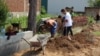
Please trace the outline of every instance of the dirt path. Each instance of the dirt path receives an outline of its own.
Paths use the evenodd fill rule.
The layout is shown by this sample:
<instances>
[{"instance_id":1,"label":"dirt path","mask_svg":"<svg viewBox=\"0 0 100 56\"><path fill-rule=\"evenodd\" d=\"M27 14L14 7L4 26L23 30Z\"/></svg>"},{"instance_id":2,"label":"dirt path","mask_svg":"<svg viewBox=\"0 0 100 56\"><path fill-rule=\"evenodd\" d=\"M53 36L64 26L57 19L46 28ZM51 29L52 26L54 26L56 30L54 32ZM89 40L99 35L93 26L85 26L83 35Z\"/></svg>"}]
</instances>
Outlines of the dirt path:
<instances>
[{"instance_id":1,"label":"dirt path","mask_svg":"<svg viewBox=\"0 0 100 56\"><path fill-rule=\"evenodd\" d=\"M77 28L73 28L74 35L75 34L81 32L83 28L81 27L75 27Z\"/></svg>"},{"instance_id":2,"label":"dirt path","mask_svg":"<svg viewBox=\"0 0 100 56\"><path fill-rule=\"evenodd\" d=\"M97 42L98 40L97 44L98 42L98 47L96 47L92 48L92 56L100 56L100 37L96 37L98 38Z\"/></svg>"}]
</instances>

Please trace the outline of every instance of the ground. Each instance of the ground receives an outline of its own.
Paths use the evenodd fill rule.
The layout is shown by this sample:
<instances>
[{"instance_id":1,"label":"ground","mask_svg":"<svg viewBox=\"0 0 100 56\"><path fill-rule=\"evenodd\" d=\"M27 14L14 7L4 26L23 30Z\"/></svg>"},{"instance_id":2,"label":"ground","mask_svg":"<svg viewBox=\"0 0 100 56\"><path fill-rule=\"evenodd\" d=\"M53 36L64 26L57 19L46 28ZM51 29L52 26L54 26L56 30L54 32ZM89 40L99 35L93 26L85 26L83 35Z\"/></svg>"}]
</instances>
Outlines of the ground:
<instances>
[{"instance_id":1,"label":"ground","mask_svg":"<svg viewBox=\"0 0 100 56\"><path fill-rule=\"evenodd\" d=\"M61 37L57 36L53 39L48 41L48 45L47 43L46 48L44 52L44 56L100 56L100 25L98 24L95 24L91 25L90 27L90 25L83 28L81 27L74 28L74 30L73 30L75 34L74 35L72 38L72 40L67 39L67 37ZM43 52L42 49L38 48L34 51L35 50L30 51L30 49L25 50L21 51L18 52L12 55L13 56L43 56Z\"/></svg>"},{"instance_id":2,"label":"ground","mask_svg":"<svg viewBox=\"0 0 100 56\"><path fill-rule=\"evenodd\" d=\"M70 49L69 49L65 51L65 49L58 50L59 51L55 50L53 51L52 47L51 50L49 50L47 49L45 50L45 53L44 56L100 56L100 53L99 52L100 52L100 43L99 44L100 40L95 40L96 43L95 45L91 45L91 46L86 46L87 47L81 48L81 49L77 49L78 50L70 51ZM14 54L14 56L43 56L42 51L38 50L37 51L34 51L35 50L31 51L28 49L28 50L20 51L20 52ZM100 39L100 37L97 37L98 39ZM67 48L66 49L67 49ZM62 51L61 51L62 50ZM65 52L64 51L65 51ZM68 52L69 51L69 52Z\"/></svg>"}]
</instances>

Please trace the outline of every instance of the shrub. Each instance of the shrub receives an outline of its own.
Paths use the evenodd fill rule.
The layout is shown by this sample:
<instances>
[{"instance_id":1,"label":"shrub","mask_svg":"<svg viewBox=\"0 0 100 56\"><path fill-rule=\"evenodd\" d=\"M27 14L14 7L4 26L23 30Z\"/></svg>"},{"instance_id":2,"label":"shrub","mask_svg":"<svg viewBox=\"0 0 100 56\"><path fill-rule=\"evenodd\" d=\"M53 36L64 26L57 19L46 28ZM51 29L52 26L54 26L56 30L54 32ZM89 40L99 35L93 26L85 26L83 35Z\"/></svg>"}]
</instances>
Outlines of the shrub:
<instances>
[{"instance_id":1,"label":"shrub","mask_svg":"<svg viewBox=\"0 0 100 56\"><path fill-rule=\"evenodd\" d=\"M1 27L5 25L5 20L6 22L8 10L6 5L4 1L5 0L0 0L0 27Z\"/></svg>"},{"instance_id":2,"label":"shrub","mask_svg":"<svg viewBox=\"0 0 100 56\"><path fill-rule=\"evenodd\" d=\"M76 17L80 15L79 14L74 12L72 13L72 17Z\"/></svg>"},{"instance_id":3,"label":"shrub","mask_svg":"<svg viewBox=\"0 0 100 56\"><path fill-rule=\"evenodd\" d=\"M88 24L92 24L96 22L95 21L94 17L90 16L88 16Z\"/></svg>"},{"instance_id":4,"label":"shrub","mask_svg":"<svg viewBox=\"0 0 100 56\"><path fill-rule=\"evenodd\" d=\"M17 17L13 17L9 19L9 17L6 21L7 25L6 26L11 24L14 23L19 23L22 29L23 28L27 28L27 18L28 20L27 16L22 16L18 18ZM38 25L41 21L41 18L50 17L52 16L48 14L41 14L37 16L37 20L36 21Z\"/></svg>"},{"instance_id":5,"label":"shrub","mask_svg":"<svg viewBox=\"0 0 100 56\"><path fill-rule=\"evenodd\" d=\"M7 19L6 23L9 23L7 25L14 23L16 23L20 24L21 28L27 28L27 16L22 16L18 18L16 17L14 17L10 19Z\"/></svg>"},{"instance_id":6,"label":"shrub","mask_svg":"<svg viewBox=\"0 0 100 56\"><path fill-rule=\"evenodd\" d=\"M90 0L88 1L90 6L93 7L100 7L100 0Z\"/></svg>"},{"instance_id":7,"label":"shrub","mask_svg":"<svg viewBox=\"0 0 100 56\"><path fill-rule=\"evenodd\" d=\"M52 17L52 15L46 14L41 14L37 16L37 22L38 22L42 19L40 18Z\"/></svg>"},{"instance_id":8,"label":"shrub","mask_svg":"<svg viewBox=\"0 0 100 56\"><path fill-rule=\"evenodd\" d=\"M41 14L46 14L47 13L45 7L43 6L41 6Z\"/></svg>"}]
</instances>

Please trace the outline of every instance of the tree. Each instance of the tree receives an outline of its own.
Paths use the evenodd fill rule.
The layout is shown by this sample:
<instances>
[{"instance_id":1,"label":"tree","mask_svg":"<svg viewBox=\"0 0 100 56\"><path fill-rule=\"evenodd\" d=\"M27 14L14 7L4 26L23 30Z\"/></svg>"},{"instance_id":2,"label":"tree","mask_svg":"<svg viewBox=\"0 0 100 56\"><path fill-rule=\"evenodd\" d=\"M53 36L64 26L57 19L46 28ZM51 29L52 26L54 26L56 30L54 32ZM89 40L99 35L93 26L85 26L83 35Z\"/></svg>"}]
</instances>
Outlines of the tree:
<instances>
[{"instance_id":1,"label":"tree","mask_svg":"<svg viewBox=\"0 0 100 56\"><path fill-rule=\"evenodd\" d=\"M89 6L93 7L94 5L94 0L89 0L88 3L89 1Z\"/></svg>"},{"instance_id":2,"label":"tree","mask_svg":"<svg viewBox=\"0 0 100 56\"><path fill-rule=\"evenodd\" d=\"M5 0L0 0L0 27L4 25L7 18L8 10L5 2L3 1Z\"/></svg>"},{"instance_id":3,"label":"tree","mask_svg":"<svg viewBox=\"0 0 100 56\"><path fill-rule=\"evenodd\" d=\"M96 7L100 7L100 0L95 0L94 6Z\"/></svg>"},{"instance_id":4,"label":"tree","mask_svg":"<svg viewBox=\"0 0 100 56\"><path fill-rule=\"evenodd\" d=\"M92 7L100 7L100 0L89 0L89 5Z\"/></svg>"},{"instance_id":5,"label":"tree","mask_svg":"<svg viewBox=\"0 0 100 56\"><path fill-rule=\"evenodd\" d=\"M29 0L29 9L28 22L28 30L34 31L33 32L33 36L36 32L36 18L37 6L37 0Z\"/></svg>"}]
</instances>

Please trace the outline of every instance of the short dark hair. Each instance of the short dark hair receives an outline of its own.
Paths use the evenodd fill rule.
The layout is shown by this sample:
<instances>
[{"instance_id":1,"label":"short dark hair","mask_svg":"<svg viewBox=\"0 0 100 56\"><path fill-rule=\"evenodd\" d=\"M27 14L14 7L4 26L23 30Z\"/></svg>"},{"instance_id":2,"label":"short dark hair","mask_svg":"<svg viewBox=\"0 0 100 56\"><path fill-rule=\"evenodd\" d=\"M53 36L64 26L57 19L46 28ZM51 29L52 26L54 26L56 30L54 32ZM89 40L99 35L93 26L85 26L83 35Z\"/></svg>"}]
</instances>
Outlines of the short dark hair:
<instances>
[{"instance_id":1,"label":"short dark hair","mask_svg":"<svg viewBox=\"0 0 100 56\"><path fill-rule=\"evenodd\" d=\"M71 8L69 8L69 7L65 7L66 10Z\"/></svg>"},{"instance_id":2,"label":"short dark hair","mask_svg":"<svg viewBox=\"0 0 100 56\"><path fill-rule=\"evenodd\" d=\"M43 24L46 24L46 21L43 21Z\"/></svg>"},{"instance_id":3,"label":"short dark hair","mask_svg":"<svg viewBox=\"0 0 100 56\"><path fill-rule=\"evenodd\" d=\"M58 18L62 18L62 16L60 15L58 15Z\"/></svg>"},{"instance_id":4,"label":"short dark hair","mask_svg":"<svg viewBox=\"0 0 100 56\"><path fill-rule=\"evenodd\" d=\"M61 12L65 12L65 9L61 9Z\"/></svg>"}]
</instances>

